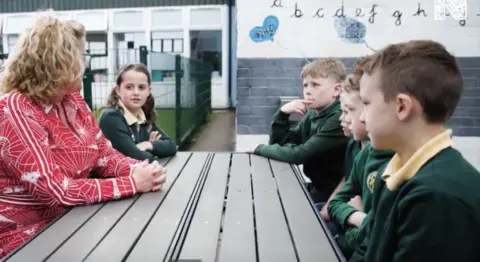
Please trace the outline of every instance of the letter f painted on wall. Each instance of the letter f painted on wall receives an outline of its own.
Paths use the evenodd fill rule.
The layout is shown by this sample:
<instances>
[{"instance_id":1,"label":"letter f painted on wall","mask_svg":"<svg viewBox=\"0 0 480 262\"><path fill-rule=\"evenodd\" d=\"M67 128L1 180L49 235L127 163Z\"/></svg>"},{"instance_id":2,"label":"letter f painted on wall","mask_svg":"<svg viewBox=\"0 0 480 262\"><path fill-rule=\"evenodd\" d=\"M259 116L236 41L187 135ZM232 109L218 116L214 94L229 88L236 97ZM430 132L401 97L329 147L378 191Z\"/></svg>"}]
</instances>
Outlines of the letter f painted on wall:
<instances>
[{"instance_id":1,"label":"letter f painted on wall","mask_svg":"<svg viewBox=\"0 0 480 262\"><path fill-rule=\"evenodd\" d=\"M458 21L467 19L467 0L433 0L434 2L434 19L437 20L446 20L447 13L447 9L449 10L448 11L454 19Z\"/></svg>"}]
</instances>

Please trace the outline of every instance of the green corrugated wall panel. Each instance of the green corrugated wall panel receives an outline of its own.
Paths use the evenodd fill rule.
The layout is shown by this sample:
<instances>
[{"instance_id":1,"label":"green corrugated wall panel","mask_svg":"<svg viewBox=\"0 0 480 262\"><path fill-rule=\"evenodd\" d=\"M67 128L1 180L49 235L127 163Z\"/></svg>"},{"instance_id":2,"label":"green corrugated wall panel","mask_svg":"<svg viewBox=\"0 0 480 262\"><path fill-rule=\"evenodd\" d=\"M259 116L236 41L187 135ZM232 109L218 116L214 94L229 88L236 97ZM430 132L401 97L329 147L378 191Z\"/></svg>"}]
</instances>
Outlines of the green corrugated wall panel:
<instances>
[{"instance_id":1,"label":"green corrugated wall panel","mask_svg":"<svg viewBox=\"0 0 480 262\"><path fill-rule=\"evenodd\" d=\"M30 12L42 9L47 9L51 8L55 10L73 10L96 9L118 8L139 7L170 6L202 5L234 5L236 0L0 0L0 13Z\"/></svg>"}]
</instances>

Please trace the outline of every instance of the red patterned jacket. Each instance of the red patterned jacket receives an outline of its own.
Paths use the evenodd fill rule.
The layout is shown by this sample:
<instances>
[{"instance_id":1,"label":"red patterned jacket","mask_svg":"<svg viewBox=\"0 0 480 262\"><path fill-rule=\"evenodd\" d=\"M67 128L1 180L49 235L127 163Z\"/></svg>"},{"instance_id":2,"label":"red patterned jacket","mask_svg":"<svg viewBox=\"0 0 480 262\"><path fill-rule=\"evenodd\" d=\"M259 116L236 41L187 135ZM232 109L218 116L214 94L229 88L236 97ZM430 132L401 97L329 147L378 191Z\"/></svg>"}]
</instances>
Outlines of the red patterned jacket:
<instances>
[{"instance_id":1,"label":"red patterned jacket","mask_svg":"<svg viewBox=\"0 0 480 262\"><path fill-rule=\"evenodd\" d=\"M34 102L17 92L13 92L0 97L0 257L5 256L40 230L70 206L90 204L130 196L136 194L136 186L130 174L132 166L140 161L126 157L112 148L111 143L102 134L90 110L79 93L74 93L66 96L62 103L69 127L61 119L58 105L42 105ZM90 171L94 172L103 179L88 179Z\"/></svg>"}]
</instances>

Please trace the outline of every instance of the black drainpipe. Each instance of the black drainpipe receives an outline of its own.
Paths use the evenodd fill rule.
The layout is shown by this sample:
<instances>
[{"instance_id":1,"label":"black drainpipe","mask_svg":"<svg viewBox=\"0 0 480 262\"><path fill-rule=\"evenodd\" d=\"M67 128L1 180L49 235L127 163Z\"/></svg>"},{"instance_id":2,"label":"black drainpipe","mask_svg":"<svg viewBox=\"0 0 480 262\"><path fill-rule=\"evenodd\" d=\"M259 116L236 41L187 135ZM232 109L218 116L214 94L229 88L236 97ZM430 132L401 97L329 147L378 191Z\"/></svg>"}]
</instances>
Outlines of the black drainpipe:
<instances>
[{"instance_id":1,"label":"black drainpipe","mask_svg":"<svg viewBox=\"0 0 480 262\"><path fill-rule=\"evenodd\" d=\"M229 28L228 33L229 31L228 40L228 46L229 50L228 63L229 76L228 81L228 87L229 101L230 107L233 107L231 94L232 96L232 85L233 81L231 71L232 73L232 55L229 53L232 52L232 47L233 23L234 23L232 15L233 11L233 7L235 6L235 0L229 0L228 7L228 17L229 15L228 24Z\"/></svg>"}]
</instances>

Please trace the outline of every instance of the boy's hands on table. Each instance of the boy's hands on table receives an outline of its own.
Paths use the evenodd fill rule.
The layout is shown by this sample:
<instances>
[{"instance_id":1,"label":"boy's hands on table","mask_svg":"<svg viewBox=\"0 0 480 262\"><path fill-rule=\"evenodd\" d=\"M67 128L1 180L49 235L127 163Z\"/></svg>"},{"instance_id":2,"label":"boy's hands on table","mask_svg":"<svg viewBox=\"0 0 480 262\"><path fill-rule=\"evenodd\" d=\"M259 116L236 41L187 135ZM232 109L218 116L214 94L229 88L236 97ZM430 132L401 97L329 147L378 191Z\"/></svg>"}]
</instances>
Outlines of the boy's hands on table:
<instances>
[{"instance_id":1,"label":"boy's hands on table","mask_svg":"<svg viewBox=\"0 0 480 262\"><path fill-rule=\"evenodd\" d=\"M356 227L359 228L363 222L363 221L367 215L363 211L363 205L361 197L357 195L353 199L352 197L348 203L348 204L358 210L350 215L348 218L347 222L348 224Z\"/></svg>"},{"instance_id":2,"label":"boy's hands on table","mask_svg":"<svg viewBox=\"0 0 480 262\"><path fill-rule=\"evenodd\" d=\"M348 203L348 204L356 209L361 212L363 212L363 207L362 198L358 195L353 198L352 197Z\"/></svg>"}]
</instances>

